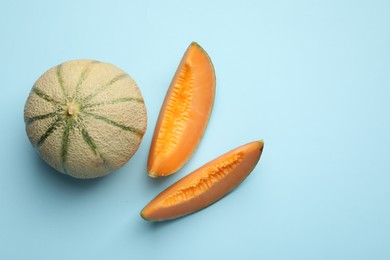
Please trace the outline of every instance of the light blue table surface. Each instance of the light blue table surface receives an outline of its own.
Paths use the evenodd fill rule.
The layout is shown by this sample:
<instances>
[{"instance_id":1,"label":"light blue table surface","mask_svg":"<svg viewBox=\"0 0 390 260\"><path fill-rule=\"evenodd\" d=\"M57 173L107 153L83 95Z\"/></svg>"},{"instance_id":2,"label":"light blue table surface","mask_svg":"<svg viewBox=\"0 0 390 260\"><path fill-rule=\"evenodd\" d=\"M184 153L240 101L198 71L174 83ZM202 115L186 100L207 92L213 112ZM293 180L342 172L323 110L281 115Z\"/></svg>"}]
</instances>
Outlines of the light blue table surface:
<instances>
[{"instance_id":1,"label":"light blue table surface","mask_svg":"<svg viewBox=\"0 0 390 260\"><path fill-rule=\"evenodd\" d=\"M188 1L43 1L30 1L1 1L0 6L1 146L0 153L0 259L156 259L160 260L195 259L294 259L390 260L390 1ZM35 80L50 67L71 59L94 59L113 63L128 72L140 85L148 110L148 129L138 152L125 166L110 176L96 180L80 181L57 173L43 162L31 147L24 128L23 110L26 99ZM217 78L217 90L214 110L206 132L196 153L180 172L170 178L155 180L147 177L146 162L154 128L164 96L182 55L192 40L203 46L213 60ZM157 224L146 222L138 214L145 204L166 187L201 165L235 147L256 139L265 139L265 149L260 163L239 188L209 208L178 220Z\"/></svg>"}]
</instances>

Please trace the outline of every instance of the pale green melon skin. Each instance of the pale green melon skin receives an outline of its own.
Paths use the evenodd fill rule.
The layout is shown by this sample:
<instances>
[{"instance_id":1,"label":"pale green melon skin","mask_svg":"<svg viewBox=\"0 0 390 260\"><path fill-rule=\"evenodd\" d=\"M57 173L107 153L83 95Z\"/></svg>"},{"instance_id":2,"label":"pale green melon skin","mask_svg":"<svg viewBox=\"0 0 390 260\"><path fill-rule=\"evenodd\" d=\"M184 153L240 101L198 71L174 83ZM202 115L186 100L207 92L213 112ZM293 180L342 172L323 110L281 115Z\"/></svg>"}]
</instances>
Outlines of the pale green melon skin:
<instances>
[{"instance_id":1,"label":"pale green melon skin","mask_svg":"<svg viewBox=\"0 0 390 260\"><path fill-rule=\"evenodd\" d=\"M111 64L90 60L72 60L54 67L43 74L35 83L25 105L24 114L27 134L31 143L46 162L58 171L76 178L94 178L104 176L123 166L136 152L141 142L147 126L147 114L142 95L135 81L122 70Z\"/></svg>"}]
</instances>

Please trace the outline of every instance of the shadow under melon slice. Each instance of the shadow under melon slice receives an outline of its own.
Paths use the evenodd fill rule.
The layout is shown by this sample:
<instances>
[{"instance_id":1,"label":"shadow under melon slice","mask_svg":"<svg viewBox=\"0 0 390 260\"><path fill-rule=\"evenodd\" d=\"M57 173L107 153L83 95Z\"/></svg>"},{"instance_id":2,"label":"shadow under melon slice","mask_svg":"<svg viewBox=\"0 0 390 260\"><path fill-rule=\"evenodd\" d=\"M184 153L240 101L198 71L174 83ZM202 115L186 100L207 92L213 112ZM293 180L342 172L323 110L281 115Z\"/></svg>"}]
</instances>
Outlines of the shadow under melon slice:
<instances>
[{"instance_id":1,"label":"shadow under melon slice","mask_svg":"<svg viewBox=\"0 0 390 260\"><path fill-rule=\"evenodd\" d=\"M206 128L212 109L214 101L216 79L213 65L208 55L197 43L193 42L190 45L184 55L174 76L163 103L155 129L149 154L148 163L148 171L150 177L154 177L167 176L179 170L189 159L198 145Z\"/></svg>"},{"instance_id":2,"label":"shadow under melon slice","mask_svg":"<svg viewBox=\"0 0 390 260\"><path fill-rule=\"evenodd\" d=\"M264 144L263 141L255 141L236 148L206 164L178 181L155 197L141 212L141 216L146 220L151 221L162 221L177 218L194 212L202 209L217 201L227 194L236 187L250 174L257 164L262 153Z\"/></svg>"}]
</instances>

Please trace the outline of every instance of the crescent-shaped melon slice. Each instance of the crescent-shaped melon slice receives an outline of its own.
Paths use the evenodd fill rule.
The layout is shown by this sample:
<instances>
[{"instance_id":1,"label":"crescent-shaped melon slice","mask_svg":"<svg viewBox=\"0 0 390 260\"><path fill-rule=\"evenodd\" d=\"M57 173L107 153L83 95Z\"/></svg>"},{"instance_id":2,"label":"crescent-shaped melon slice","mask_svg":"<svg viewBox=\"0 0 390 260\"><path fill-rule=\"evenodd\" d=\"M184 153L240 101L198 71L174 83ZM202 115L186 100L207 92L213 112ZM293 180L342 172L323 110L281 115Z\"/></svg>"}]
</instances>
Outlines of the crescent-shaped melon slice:
<instances>
[{"instance_id":1,"label":"crescent-shaped melon slice","mask_svg":"<svg viewBox=\"0 0 390 260\"><path fill-rule=\"evenodd\" d=\"M149 154L148 163L148 171L150 177L154 177L167 176L179 170L189 159L198 145L205 130L210 116L214 101L216 80L213 65L209 57L202 47L196 43L192 42L185 53L180 63L164 100L155 129Z\"/></svg>"},{"instance_id":2,"label":"crescent-shaped melon slice","mask_svg":"<svg viewBox=\"0 0 390 260\"><path fill-rule=\"evenodd\" d=\"M177 218L194 212L204 208L217 201L236 187L247 177L257 164L262 153L264 144L263 141L256 141L244 145L232 150L199 168L172 185L158 195L142 210L141 215L145 220L152 221L162 221Z\"/></svg>"}]
</instances>

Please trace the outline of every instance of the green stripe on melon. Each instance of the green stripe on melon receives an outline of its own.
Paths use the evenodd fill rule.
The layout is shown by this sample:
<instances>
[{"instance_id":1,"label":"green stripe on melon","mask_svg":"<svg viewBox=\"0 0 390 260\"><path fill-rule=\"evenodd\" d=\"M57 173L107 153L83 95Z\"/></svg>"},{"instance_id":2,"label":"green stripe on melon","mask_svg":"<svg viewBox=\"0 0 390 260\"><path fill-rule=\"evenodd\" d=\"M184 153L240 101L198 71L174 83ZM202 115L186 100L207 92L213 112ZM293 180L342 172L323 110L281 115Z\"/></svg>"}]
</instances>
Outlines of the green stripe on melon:
<instances>
[{"instance_id":1,"label":"green stripe on melon","mask_svg":"<svg viewBox=\"0 0 390 260\"><path fill-rule=\"evenodd\" d=\"M133 155L137 151L146 130L147 119L146 110L141 92L133 79L123 71L111 64L89 60L76 60L67 62L52 68L40 77L35 84L25 105L25 116L26 130L30 140L44 160L60 172L79 178L92 178L106 175L110 172L123 166Z\"/></svg>"}]
</instances>

